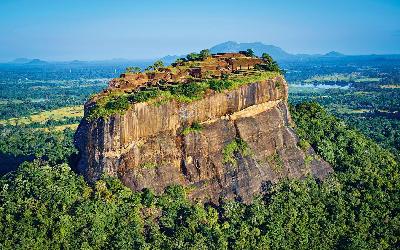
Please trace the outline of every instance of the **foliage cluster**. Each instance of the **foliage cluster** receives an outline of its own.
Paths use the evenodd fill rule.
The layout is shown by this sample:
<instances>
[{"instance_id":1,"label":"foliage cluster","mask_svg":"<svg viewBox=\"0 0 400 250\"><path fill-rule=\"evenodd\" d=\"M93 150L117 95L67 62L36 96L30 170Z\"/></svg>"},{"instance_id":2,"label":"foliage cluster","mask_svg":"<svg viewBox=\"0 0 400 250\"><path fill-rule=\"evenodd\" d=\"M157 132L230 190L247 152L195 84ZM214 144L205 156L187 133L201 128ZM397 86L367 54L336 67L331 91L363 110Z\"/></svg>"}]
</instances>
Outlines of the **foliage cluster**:
<instances>
[{"instance_id":1,"label":"foliage cluster","mask_svg":"<svg viewBox=\"0 0 400 250\"><path fill-rule=\"evenodd\" d=\"M282 170L284 166L284 163L282 159L278 153L276 152L273 154L268 156L267 158L267 162L276 170Z\"/></svg>"},{"instance_id":2,"label":"foliage cluster","mask_svg":"<svg viewBox=\"0 0 400 250\"><path fill-rule=\"evenodd\" d=\"M209 49L204 49L199 52L201 53L191 53L186 56L186 60L189 61L195 61L204 60L212 55ZM179 62L177 63L182 62L182 58Z\"/></svg>"},{"instance_id":3,"label":"foliage cluster","mask_svg":"<svg viewBox=\"0 0 400 250\"><path fill-rule=\"evenodd\" d=\"M217 92L222 92L223 90L232 88L233 84L233 82L229 80L228 80L213 79L208 81L211 89Z\"/></svg>"},{"instance_id":4,"label":"foliage cluster","mask_svg":"<svg viewBox=\"0 0 400 250\"><path fill-rule=\"evenodd\" d=\"M285 76L290 83L295 83L289 87L289 101L294 104L312 100L318 102L333 114L392 152L400 159L400 89L392 88L386 88L385 86L399 82L400 76L398 69L400 63L399 59L387 62L383 59L360 61L355 59L342 61L338 59L328 63L316 62L283 63L288 70ZM315 79L321 77L320 81L309 84L309 79ZM347 76L351 76L349 80ZM380 79L377 83L376 79Z\"/></svg>"},{"instance_id":5,"label":"foliage cluster","mask_svg":"<svg viewBox=\"0 0 400 250\"><path fill-rule=\"evenodd\" d=\"M224 164L228 163L233 165L237 165L236 159L237 155L238 154L239 154L244 157L248 156L252 153L248 145L245 141L240 138L235 138L235 139L226 145L223 150L223 162Z\"/></svg>"},{"instance_id":6,"label":"foliage cluster","mask_svg":"<svg viewBox=\"0 0 400 250\"><path fill-rule=\"evenodd\" d=\"M10 126L12 125L2 126L0 124L0 174L13 170L21 163L27 160L31 160L35 158L48 161L52 164L66 162L70 161L70 156L77 153L72 140L75 131L69 128L60 131L52 130L51 133L43 129L39 129L31 125Z\"/></svg>"},{"instance_id":7,"label":"foliage cluster","mask_svg":"<svg viewBox=\"0 0 400 250\"><path fill-rule=\"evenodd\" d=\"M129 102L128 95L124 93L119 92L115 92L111 94L103 97L98 100L90 110L87 119L92 120L93 120L100 117L108 117L114 114L120 113L128 109L130 104Z\"/></svg>"},{"instance_id":8,"label":"foliage cluster","mask_svg":"<svg viewBox=\"0 0 400 250\"><path fill-rule=\"evenodd\" d=\"M253 50L249 48L250 49L248 49L245 51L241 51L238 53L241 53L249 57L255 57L255 54Z\"/></svg>"},{"instance_id":9,"label":"foliage cluster","mask_svg":"<svg viewBox=\"0 0 400 250\"><path fill-rule=\"evenodd\" d=\"M39 112L48 111L66 107L81 105L85 102L90 94L101 91L107 84L106 80L101 79L97 80L93 80L89 84L84 82L86 79L78 80L67 80L58 82L57 80L51 81L44 80L32 83L16 83L8 79L4 83L0 84L0 116L1 120L24 116L28 117ZM33 74L27 70L27 74ZM0 82L3 80L1 75Z\"/></svg>"},{"instance_id":10,"label":"foliage cluster","mask_svg":"<svg viewBox=\"0 0 400 250\"><path fill-rule=\"evenodd\" d=\"M137 67L135 67L130 66L126 68L125 72L128 73L137 73L141 72L141 68L136 66Z\"/></svg>"},{"instance_id":11,"label":"foliage cluster","mask_svg":"<svg viewBox=\"0 0 400 250\"><path fill-rule=\"evenodd\" d=\"M264 63L262 64L256 65L256 68L262 70L276 72L282 73L283 75L284 71L282 70L281 70L278 64L269 54L265 53L263 53L262 56Z\"/></svg>"},{"instance_id":12,"label":"foliage cluster","mask_svg":"<svg viewBox=\"0 0 400 250\"><path fill-rule=\"evenodd\" d=\"M160 60L158 60L154 62L153 65L148 66L145 70L148 71L152 71L150 70L157 71L162 68L164 67L164 63Z\"/></svg>"},{"instance_id":13,"label":"foliage cluster","mask_svg":"<svg viewBox=\"0 0 400 250\"><path fill-rule=\"evenodd\" d=\"M201 131L203 128L201 124L197 122L192 123L190 126L184 128L182 132L182 135L187 135L193 132L196 133L201 132Z\"/></svg>"},{"instance_id":14,"label":"foliage cluster","mask_svg":"<svg viewBox=\"0 0 400 250\"><path fill-rule=\"evenodd\" d=\"M147 162L140 164L139 168L140 167L141 168L150 169L154 169L158 167L158 165L156 163L152 162Z\"/></svg>"}]
</instances>

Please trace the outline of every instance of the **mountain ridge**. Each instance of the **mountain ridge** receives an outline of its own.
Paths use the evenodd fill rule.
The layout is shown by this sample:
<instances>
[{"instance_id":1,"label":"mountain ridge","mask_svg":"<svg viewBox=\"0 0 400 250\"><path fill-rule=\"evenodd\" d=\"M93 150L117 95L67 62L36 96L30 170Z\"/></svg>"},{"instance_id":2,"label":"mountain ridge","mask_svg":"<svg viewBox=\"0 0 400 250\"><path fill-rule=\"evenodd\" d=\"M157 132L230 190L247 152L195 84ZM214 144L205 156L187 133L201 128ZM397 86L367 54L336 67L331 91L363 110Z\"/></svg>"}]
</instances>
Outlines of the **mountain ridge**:
<instances>
[{"instance_id":1,"label":"mountain ridge","mask_svg":"<svg viewBox=\"0 0 400 250\"><path fill-rule=\"evenodd\" d=\"M337 51L331 51L324 54L308 54L304 53L292 54L277 46L273 45L268 45L261 42L248 42L240 43L233 41L227 41L215 45L208 49L213 53L237 52L249 49L252 49L257 56L261 56L264 53L269 53L277 62L284 61L309 60L317 59L328 60L336 59L355 58L364 59L381 57L390 58L394 57L399 58L400 54L385 54L347 55ZM150 63L158 59L162 61L166 64L172 64L176 59L185 58L188 54L181 54L179 55L167 55L159 58L151 59L136 59L116 58L100 60L82 60L52 61L46 61L49 64L123 64L142 62L146 62ZM9 64L24 65L35 60L45 61L41 59L32 59L21 57L22 58L17 58L9 62L5 62L1 64Z\"/></svg>"},{"instance_id":2,"label":"mountain ridge","mask_svg":"<svg viewBox=\"0 0 400 250\"><path fill-rule=\"evenodd\" d=\"M292 54L287 52L281 48L277 46L273 45L268 45L261 42L248 42L240 43L233 41L227 41L215 45L209 48L210 52L215 54L219 53L234 52L244 51L248 49L252 49L255 55L260 56L264 53L268 54L278 61L303 60L305 59L330 58L346 57L347 56L339 52L333 51L329 52L325 54ZM168 64L173 63L176 59L186 57L186 55L168 55L159 59Z\"/></svg>"}]
</instances>

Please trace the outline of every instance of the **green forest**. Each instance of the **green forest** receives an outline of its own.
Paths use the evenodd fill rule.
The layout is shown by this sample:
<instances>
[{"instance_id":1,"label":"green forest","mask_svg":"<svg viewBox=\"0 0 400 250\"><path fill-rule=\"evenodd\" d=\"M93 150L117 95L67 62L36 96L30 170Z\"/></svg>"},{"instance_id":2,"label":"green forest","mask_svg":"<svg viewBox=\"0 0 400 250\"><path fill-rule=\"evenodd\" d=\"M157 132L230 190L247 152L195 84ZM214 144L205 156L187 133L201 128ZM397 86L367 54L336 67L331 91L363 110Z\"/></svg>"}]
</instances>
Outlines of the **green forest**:
<instances>
[{"instance_id":1,"label":"green forest","mask_svg":"<svg viewBox=\"0 0 400 250\"><path fill-rule=\"evenodd\" d=\"M166 189L163 195L156 195L150 190L132 192L116 179L105 176L93 185L87 184L82 177L73 172L68 164L38 160L22 164L18 169L3 176L0 181L0 249L7 249L166 249L395 249L400 247L400 194L399 165L394 155L332 115L316 103L303 103L292 107L292 115L296 125L295 129L303 144L310 144L320 156L331 164L335 171L322 182L311 177L301 180L285 180L275 185L271 184L265 194L254 198L253 203L248 205L234 201L221 201L220 205L192 203L186 198L187 190L179 186L172 186Z\"/></svg>"}]
</instances>

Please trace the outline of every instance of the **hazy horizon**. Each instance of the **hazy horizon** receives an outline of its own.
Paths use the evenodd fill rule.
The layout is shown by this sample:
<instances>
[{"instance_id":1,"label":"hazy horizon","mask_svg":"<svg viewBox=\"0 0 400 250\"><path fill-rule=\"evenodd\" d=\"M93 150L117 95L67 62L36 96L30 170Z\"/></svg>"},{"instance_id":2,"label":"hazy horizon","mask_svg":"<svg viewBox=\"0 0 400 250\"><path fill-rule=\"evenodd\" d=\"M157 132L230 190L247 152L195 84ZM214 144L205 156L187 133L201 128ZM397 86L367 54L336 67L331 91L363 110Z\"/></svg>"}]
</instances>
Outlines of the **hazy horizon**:
<instances>
[{"instance_id":1,"label":"hazy horizon","mask_svg":"<svg viewBox=\"0 0 400 250\"><path fill-rule=\"evenodd\" d=\"M275 45L292 54L324 54L331 51L336 51L349 55L378 54L400 54L400 2L393 0L380 1L364 0L356 0L349 3L343 0L328 3L314 0L303 2L291 0L277 2L263 1L254 1L250 4L242 1L200 1L193 3L182 1L155 1L138 4L131 1L57 1L41 0L37 1L19 0L15 1L3 0L0 4L0 45L0 62L10 61L16 58L37 58L50 61L87 60L106 60L114 58L124 58L132 60L142 60L158 58L163 56L188 53L210 47L226 41L249 42L261 42L268 45Z\"/></svg>"},{"instance_id":2,"label":"hazy horizon","mask_svg":"<svg viewBox=\"0 0 400 250\"><path fill-rule=\"evenodd\" d=\"M146 61L152 61L163 58L163 57L172 56L182 56L189 53L190 52L200 52L198 51L193 51L195 50L185 53L181 53L162 55L156 56L152 58L131 58L123 57L115 58L117 57L111 58L88 59L76 58L68 59L54 60L50 58L43 58L37 57L33 58L27 57L23 57L23 56L0 61L0 63L7 63L12 62L15 60L21 59L36 60L40 60L48 62L65 62L80 61L84 62L109 61L132 61L130 62L139 61L137 62ZM388 55L400 55L400 53L382 54L373 54L375 53L367 54L345 54L340 51L337 51L332 50L321 53L313 54L301 53L297 53L292 55L299 55L303 54L308 55L324 55L331 52L337 52L345 55L346 56L360 56L379 55L377 56L383 55L381 56ZM281 48L280 46L272 44L267 44L263 43L266 45L272 45ZM282 49L286 52L287 52L283 47ZM240 43L242 42L237 42Z\"/></svg>"}]
</instances>

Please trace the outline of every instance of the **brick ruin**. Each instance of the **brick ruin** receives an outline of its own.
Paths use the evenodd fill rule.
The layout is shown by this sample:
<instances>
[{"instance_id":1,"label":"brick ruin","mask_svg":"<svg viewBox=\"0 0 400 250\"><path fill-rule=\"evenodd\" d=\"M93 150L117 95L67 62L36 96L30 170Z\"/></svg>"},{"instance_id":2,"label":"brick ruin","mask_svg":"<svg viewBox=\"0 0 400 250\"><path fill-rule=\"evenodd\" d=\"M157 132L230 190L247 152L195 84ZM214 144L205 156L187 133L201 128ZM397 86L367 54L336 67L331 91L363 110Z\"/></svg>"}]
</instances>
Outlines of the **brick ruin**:
<instances>
[{"instance_id":1,"label":"brick ruin","mask_svg":"<svg viewBox=\"0 0 400 250\"><path fill-rule=\"evenodd\" d=\"M129 92L150 86L155 86L161 84L178 84L187 82L190 80L198 80L212 78L220 78L226 75L242 71L253 69L255 65L264 63L263 59L256 57L250 57L243 53L217 53L219 54L214 54L200 61L186 61L175 63L170 66L158 69L157 71L149 71L137 73L124 73L120 75L120 78L113 79L109 84L108 89L104 92L109 92L113 90L119 90Z\"/></svg>"}]
</instances>

